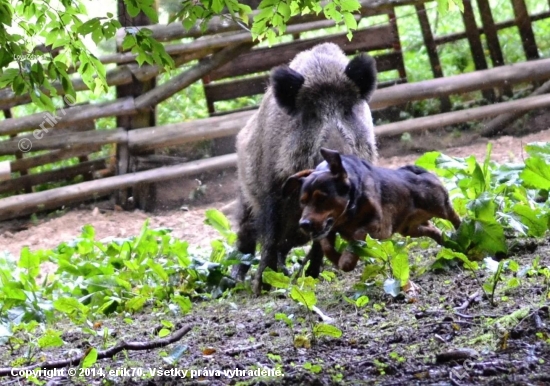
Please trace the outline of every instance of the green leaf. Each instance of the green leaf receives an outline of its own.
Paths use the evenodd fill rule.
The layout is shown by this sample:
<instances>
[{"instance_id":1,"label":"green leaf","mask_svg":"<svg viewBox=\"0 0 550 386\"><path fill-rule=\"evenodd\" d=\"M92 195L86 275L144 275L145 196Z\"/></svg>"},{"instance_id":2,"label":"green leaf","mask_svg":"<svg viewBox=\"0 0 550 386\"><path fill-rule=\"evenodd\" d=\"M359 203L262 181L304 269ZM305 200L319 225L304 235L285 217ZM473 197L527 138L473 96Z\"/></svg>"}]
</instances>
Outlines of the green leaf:
<instances>
[{"instance_id":1,"label":"green leaf","mask_svg":"<svg viewBox=\"0 0 550 386\"><path fill-rule=\"evenodd\" d=\"M324 323L320 323L316 325L315 325L313 329L313 334L317 337L328 336L336 338L340 338L342 336L342 332L338 327L334 326Z\"/></svg>"},{"instance_id":2,"label":"green leaf","mask_svg":"<svg viewBox=\"0 0 550 386\"><path fill-rule=\"evenodd\" d=\"M356 30L357 28L357 22L354 17L351 13L344 13L343 16L344 22L346 26L349 30Z\"/></svg>"},{"instance_id":3,"label":"green leaf","mask_svg":"<svg viewBox=\"0 0 550 386\"><path fill-rule=\"evenodd\" d=\"M499 252L507 252L507 247L505 242L503 226L495 222L479 221L475 221L474 226L473 242L476 247L491 254L495 254Z\"/></svg>"},{"instance_id":4,"label":"green leaf","mask_svg":"<svg viewBox=\"0 0 550 386\"><path fill-rule=\"evenodd\" d=\"M521 204L517 204L512 207L513 212L517 217L520 222L526 226L527 230L529 236L540 237L544 235L548 229L548 214L544 215L542 210L539 208L533 209L526 205Z\"/></svg>"},{"instance_id":5,"label":"green leaf","mask_svg":"<svg viewBox=\"0 0 550 386\"><path fill-rule=\"evenodd\" d=\"M286 276L281 272L276 272L272 270L266 269L263 273L263 282L272 286L276 288L288 289L290 285L290 278Z\"/></svg>"},{"instance_id":6,"label":"green leaf","mask_svg":"<svg viewBox=\"0 0 550 386\"><path fill-rule=\"evenodd\" d=\"M163 328L158 332L158 336L161 338L165 337L169 335L170 335L170 330L165 328Z\"/></svg>"},{"instance_id":7,"label":"green leaf","mask_svg":"<svg viewBox=\"0 0 550 386\"><path fill-rule=\"evenodd\" d=\"M68 315L70 315L74 313L78 313L87 314L89 309L83 304L76 299L71 297L66 297L64 298L60 298L54 301L53 305L55 309Z\"/></svg>"},{"instance_id":8,"label":"green leaf","mask_svg":"<svg viewBox=\"0 0 550 386\"><path fill-rule=\"evenodd\" d=\"M401 286L405 285L408 281L409 277L409 267L408 254L404 253L400 253L391 259L391 264L393 277L399 280L401 284Z\"/></svg>"},{"instance_id":9,"label":"green leaf","mask_svg":"<svg viewBox=\"0 0 550 386\"><path fill-rule=\"evenodd\" d=\"M550 167L548 163L542 158L538 156L528 158L525 162L526 167L520 175L521 178L524 182L524 186L531 188L540 189L550 189Z\"/></svg>"},{"instance_id":10,"label":"green leaf","mask_svg":"<svg viewBox=\"0 0 550 386\"><path fill-rule=\"evenodd\" d=\"M127 309L134 312L139 310L142 309L147 300L147 298L143 296L136 296L126 302L124 306Z\"/></svg>"},{"instance_id":11,"label":"green leaf","mask_svg":"<svg viewBox=\"0 0 550 386\"><path fill-rule=\"evenodd\" d=\"M22 248L20 258L18 264L20 268L26 269L31 277L36 277L39 272L40 259L38 254L30 252L29 248L26 246Z\"/></svg>"},{"instance_id":12,"label":"green leaf","mask_svg":"<svg viewBox=\"0 0 550 386\"><path fill-rule=\"evenodd\" d=\"M287 325L288 327L292 328L293 324L293 322L286 314L282 313L276 313L275 315L275 319L284 321Z\"/></svg>"},{"instance_id":13,"label":"green leaf","mask_svg":"<svg viewBox=\"0 0 550 386\"><path fill-rule=\"evenodd\" d=\"M436 171L437 167L436 165L436 161L442 153L433 151L434 152L427 152L425 153L416 160L415 165L419 166L431 171Z\"/></svg>"},{"instance_id":14,"label":"green leaf","mask_svg":"<svg viewBox=\"0 0 550 386\"><path fill-rule=\"evenodd\" d=\"M88 224L82 227L81 237L85 239L91 240L93 241L95 237L95 230L93 226Z\"/></svg>"},{"instance_id":15,"label":"green leaf","mask_svg":"<svg viewBox=\"0 0 550 386\"><path fill-rule=\"evenodd\" d=\"M303 291L296 286L293 286L290 292L290 297L294 300L305 306L311 310L314 305L315 305L317 300L314 291Z\"/></svg>"},{"instance_id":16,"label":"green leaf","mask_svg":"<svg viewBox=\"0 0 550 386\"><path fill-rule=\"evenodd\" d=\"M100 25L99 18L95 18L91 19L84 23L78 27L77 32L78 33L82 35L86 35L93 32L94 30L98 30L100 29Z\"/></svg>"},{"instance_id":17,"label":"green leaf","mask_svg":"<svg viewBox=\"0 0 550 386\"><path fill-rule=\"evenodd\" d=\"M361 308L367 305L369 301L370 300L368 296L364 295L362 296L360 296L355 302L357 307Z\"/></svg>"},{"instance_id":18,"label":"green leaf","mask_svg":"<svg viewBox=\"0 0 550 386\"><path fill-rule=\"evenodd\" d=\"M283 17L286 22L290 17L291 13L291 11L289 6L286 2L282 1L280 1L277 10Z\"/></svg>"},{"instance_id":19,"label":"green leaf","mask_svg":"<svg viewBox=\"0 0 550 386\"><path fill-rule=\"evenodd\" d=\"M92 348L83 359L81 363L81 368L89 368L95 364L97 362L98 354L97 350L94 348Z\"/></svg>"},{"instance_id":20,"label":"green leaf","mask_svg":"<svg viewBox=\"0 0 550 386\"><path fill-rule=\"evenodd\" d=\"M149 266L161 280L166 281L164 282L168 281L168 275L165 270L163 266L151 260L147 260L147 266Z\"/></svg>"},{"instance_id":21,"label":"green leaf","mask_svg":"<svg viewBox=\"0 0 550 386\"><path fill-rule=\"evenodd\" d=\"M496 209L495 204L494 197L488 193L483 193L477 198L471 201L467 206L470 210L474 212L474 218L478 220L492 222L490 221L495 221L495 215Z\"/></svg>"},{"instance_id":22,"label":"green leaf","mask_svg":"<svg viewBox=\"0 0 550 386\"><path fill-rule=\"evenodd\" d=\"M469 269L474 271L479 269L479 265L477 262L469 260L465 254L458 252L452 250L447 248L443 248L438 252L437 259L442 258L448 260L458 259L464 263L465 267Z\"/></svg>"},{"instance_id":23,"label":"green leaf","mask_svg":"<svg viewBox=\"0 0 550 386\"><path fill-rule=\"evenodd\" d=\"M38 346L42 349L55 347L59 347L63 346L64 342L61 338L62 331L58 331L47 329L44 334L38 341Z\"/></svg>"},{"instance_id":24,"label":"green leaf","mask_svg":"<svg viewBox=\"0 0 550 386\"><path fill-rule=\"evenodd\" d=\"M122 44L122 48L124 52L125 51L129 50L137 44L137 41L134 35L128 34L124 37Z\"/></svg>"},{"instance_id":25,"label":"green leaf","mask_svg":"<svg viewBox=\"0 0 550 386\"><path fill-rule=\"evenodd\" d=\"M473 192L473 196L470 197L475 198L482 194L486 190L485 177L483 171L478 163L476 161L474 170L469 182L468 187Z\"/></svg>"},{"instance_id":26,"label":"green leaf","mask_svg":"<svg viewBox=\"0 0 550 386\"><path fill-rule=\"evenodd\" d=\"M531 156L537 156L541 158L545 159L550 162L550 142L535 142L527 145L525 147L526 152Z\"/></svg>"},{"instance_id":27,"label":"green leaf","mask_svg":"<svg viewBox=\"0 0 550 386\"><path fill-rule=\"evenodd\" d=\"M188 313L191 310L192 306L191 300L188 297L179 295L174 295L173 297L173 301L177 303L181 311L184 315Z\"/></svg>"},{"instance_id":28,"label":"green leaf","mask_svg":"<svg viewBox=\"0 0 550 386\"><path fill-rule=\"evenodd\" d=\"M515 277L509 279L507 283L507 287L510 288L510 289L519 287L520 283L519 279Z\"/></svg>"},{"instance_id":29,"label":"green leaf","mask_svg":"<svg viewBox=\"0 0 550 386\"><path fill-rule=\"evenodd\" d=\"M233 244L236 240L236 234L231 231L231 226L229 221L223 213L216 209L208 209L205 213L206 217L205 224L209 225L218 231L226 239L229 244Z\"/></svg>"}]
</instances>

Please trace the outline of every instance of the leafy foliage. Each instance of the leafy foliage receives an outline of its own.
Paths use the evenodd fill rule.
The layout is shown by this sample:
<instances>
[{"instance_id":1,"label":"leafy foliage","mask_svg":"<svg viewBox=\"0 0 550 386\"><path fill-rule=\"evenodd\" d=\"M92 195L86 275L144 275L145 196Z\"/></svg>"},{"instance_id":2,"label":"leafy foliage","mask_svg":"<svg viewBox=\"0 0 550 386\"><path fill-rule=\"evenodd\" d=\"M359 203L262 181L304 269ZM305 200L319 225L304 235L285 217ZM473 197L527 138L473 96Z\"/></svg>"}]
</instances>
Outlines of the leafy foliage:
<instances>
[{"instance_id":1,"label":"leafy foliage","mask_svg":"<svg viewBox=\"0 0 550 386\"><path fill-rule=\"evenodd\" d=\"M231 288L246 289L246 285L234 283L229 276L229 266L241 262L254 264L255 256L243 256L234 249L236 237L224 215L216 210L207 210L205 222L220 232L220 239L212 241L209 249L192 248L187 242L173 238L169 229L150 229L147 222L137 236L125 239L114 238L98 241L92 226L84 226L80 237L50 250L32 251L24 247L18 259L0 254L0 342L29 346L25 361L33 361L38 350L63 344L59 332L45 327L37 334L37 326L47 326L56 320L67 319L87 333L97 335L96 322L106 315L122 315L127 321L131 314L150 309L163 309L170 313L183 314L191 312L193 300L226 296ZM536 276L543 278L544 286L541 302L547 302L550 291L550 269L539 265L537 258L530 267L521 267L513 260L494 261L493 257L506 257L512 244L524 237L546 237L550 224L550 203L544 182L549 173L550 143L539 143L526 146L528 157L523 165L497 165L489 160L490 146L486 158L481 164L473 157L461 158L449 157L439 153L425 153L417 163L437 173L448 187L454 206L463 218L463 225L452 234L450 224L442 220L436 224L444 230L446 247L439 248L433 268L445 268L455 260L473 273L490 301L496 302L499 287L508 292L518 287L525 277ZM352 248L366 262L361 280L364 286L374 284L395 297L410 284L411 270L409 256L418 244L426 247L426 241L398 238L381 241L368 237L365 241L350 244L338 240L336 248ZM298 304L305 313L305 317L276 313L275 318L285 323L292 333L294 347L309 347L319 338L325 336L337 338L343 333L317 307L316 286L319 280L301 275L293 280L283 274L266 270L263 280ZM40 264L50 261L58 266L56 272L39 281ZM360 292L351 299L343 298L359 310L369 303L369 297ZM169 333L172 326L168 321L157 333L162 337ZM97 360L92 349L84 361L91 366ZM491 273L483 283L477 274L481 268ZM334 280L335 274L325 270L320 277L327 281ZM295 249L295 257L303 258L306 254L300 249ZM174 358L184 353L185 347L172 354ZM316 313L326 320L318 322ZM372 309L383 307L375 303Z\"/></svg>"},{"instance_id":2,"label":"leafy foliage","mask_svg":"<svg viewBox=\"0 0 550 386\"><path fill-rule=\"evenodd\" d=\"M28 93L36 106L51 111L55 109L52 97L59 95L51 83L59 80L64 93L76 98L69 76L74 67L87 87L97 95L108 92L105 67L84 43L84 38L89 36L96 45L113 38L121 26L116 16L109 12L103 17L94 17L86 20L87 12L85 3L81 0L63 0L56 2L49 0L23 0L15 2L0 0L0 88L8 86L18 95ZM204 29L212 18L218 14L231 19L250 31L254 39L273 41L286 30L286 26L291 16L310 13L321 14L345 26L351 39L352 31L358 28L354 14L360 9L359 0L339 0L323 3L318 0L297 1L287 0L262 0L249 30L251 7L236 0L182 1L180 10L174 14L173 18L181 21L185 29L190 30L197 26ZM166 70L174 68L174 63L162 44L152 37L152 31L146 28L126 27L122 48L136 54L138 64L154 64ZM158 13L154 0L124 0L129 16L134 17L142 12L154 23L158 23ZM439 0L441 10L445 11L461 0ZM36 48L41 44L53 50L62 49L57 55L45 54Z\"/></svg>"}]
</instances>

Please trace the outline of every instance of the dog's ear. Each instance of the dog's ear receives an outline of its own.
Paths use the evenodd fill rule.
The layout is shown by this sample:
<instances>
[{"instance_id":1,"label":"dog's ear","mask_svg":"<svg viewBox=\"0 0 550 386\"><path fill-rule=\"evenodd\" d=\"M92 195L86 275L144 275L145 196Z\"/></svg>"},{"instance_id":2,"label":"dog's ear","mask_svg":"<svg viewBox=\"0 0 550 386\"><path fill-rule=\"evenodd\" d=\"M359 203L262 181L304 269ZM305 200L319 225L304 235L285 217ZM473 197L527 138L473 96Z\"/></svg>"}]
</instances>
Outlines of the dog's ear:
<instances>
[{"instance_id":1,"label":"dog's ear","mask_svg":"<svg viewBox=\"0 0 550 386\"><path fill-rule=\"evenodd\" d=\"M345 168L344 168L340 154L336 151L325 148L321 148L320 151L322 156L327 162L329 166L331 173L338 176L346 177L347 175Z\"/></svg>"},{"instance_id":2,"label":"dog's ear","mask_svg":"<svg viewBox=\"0 0 550 386\"><path fill-rule=\"evenodd\" d=\"M299 172L291 176L287 179L283 185L282 189L283 197L288 197L297 190L301 188L304 179L310 175L315 170L311 169L307 169Z\"/></svg>"}]
</instances>

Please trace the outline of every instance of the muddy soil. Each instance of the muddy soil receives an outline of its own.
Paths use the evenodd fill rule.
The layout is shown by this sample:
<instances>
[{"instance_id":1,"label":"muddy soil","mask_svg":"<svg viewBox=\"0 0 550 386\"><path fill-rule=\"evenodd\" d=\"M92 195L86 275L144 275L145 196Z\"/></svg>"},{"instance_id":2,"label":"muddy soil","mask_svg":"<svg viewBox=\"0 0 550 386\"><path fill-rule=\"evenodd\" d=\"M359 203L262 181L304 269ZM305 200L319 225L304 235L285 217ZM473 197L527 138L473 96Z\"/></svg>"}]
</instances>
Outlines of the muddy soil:
<instances>
[{"instance_id":1,"label":"muddy soil","mask_svg":"<svg viewBox=\"0 0 550 386\"><path fill-rule=\"evenodd\" d=\"M319 316L277 292L267 293L258 298L252 296L249 286L217 300L194 302L191 312L183 316L159 311L151 306L135 315L124 315L132 321L130 326L120 316L96 321L99 332L95 337L59 323L55 328L63 330L64 347L42 353L42 360L64 359L68 348L81 353L89 346L104 349L121 342L146 342L154 340L164 321L172 322L175 329L189 327L189 332L178 341L162 348L140 351L126 350L111 358L100 360L82 377L60 377L49 381L51 385L389 385L550 385L550 319L547 295L548 285L540 275L521 276L519 288L507 289L503 283L496 291L493 306L483 294L477 281L485 281L489 276L481 271L475 279L471 272L455 267L438 271L429 269L437 252L435 248L413 253L411 276L421 289L417 296L392 298L375 285L362 291L370 299L366 306L358 308L344 300L359 295L353 287L360 282L362 263L353 273L343 274L327 267L337 277L330 282L321 280L316 286L317 306L343 333L340 338L311 339L311 326L321 321ZM523 268L531 265L535 257L540 257L540 265L550 266L550 239L524 244L512 258ZM10 364L13 359L24 355L25 346L0 352L0 363ZM278 371L270 376L235 375L235 370L250 372L259 369ZM184 352L176 366L169 365L161 358L177 351ZM296 321L292 330L274 316L282 312ZM297 335L305 336L312 345L308 348L296 348L294 342ZM180 372L162 376L150 376L148 371L176 371ZM216 377L216 371L232 371ZM0 378L0 382L16 380ZM192 370L196 377L189 378Z\"/></svg>"}]
</instances>

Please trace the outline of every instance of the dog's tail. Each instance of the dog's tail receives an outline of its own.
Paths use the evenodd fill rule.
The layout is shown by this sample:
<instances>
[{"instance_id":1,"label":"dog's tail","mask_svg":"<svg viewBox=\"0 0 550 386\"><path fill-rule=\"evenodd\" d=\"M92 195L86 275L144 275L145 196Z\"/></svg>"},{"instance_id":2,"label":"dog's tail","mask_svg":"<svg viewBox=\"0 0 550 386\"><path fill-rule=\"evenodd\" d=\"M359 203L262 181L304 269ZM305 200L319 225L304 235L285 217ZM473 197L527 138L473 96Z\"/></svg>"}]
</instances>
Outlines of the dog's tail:
<instances>
[{"instance_id":1,"label":"dog's tail","mask_svg":"<svg viewBox=\"0 0 550 386\"><path fill-rule=\"evenodd\" d=\"M429 172L425 169L421 167L413 165L407 165L400 168L402 170L406 170L411 172L417 175L428 173Z\"/></svg>"}]
</instances>

